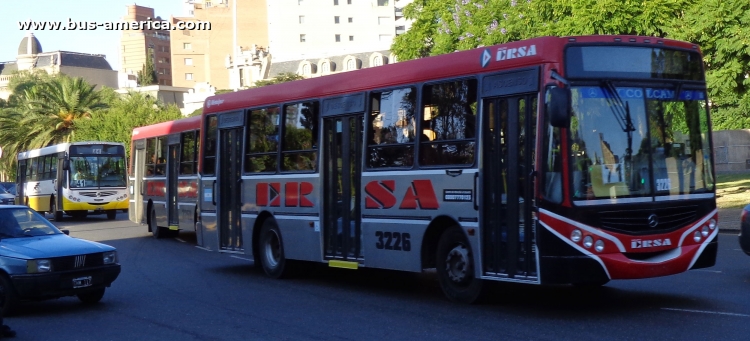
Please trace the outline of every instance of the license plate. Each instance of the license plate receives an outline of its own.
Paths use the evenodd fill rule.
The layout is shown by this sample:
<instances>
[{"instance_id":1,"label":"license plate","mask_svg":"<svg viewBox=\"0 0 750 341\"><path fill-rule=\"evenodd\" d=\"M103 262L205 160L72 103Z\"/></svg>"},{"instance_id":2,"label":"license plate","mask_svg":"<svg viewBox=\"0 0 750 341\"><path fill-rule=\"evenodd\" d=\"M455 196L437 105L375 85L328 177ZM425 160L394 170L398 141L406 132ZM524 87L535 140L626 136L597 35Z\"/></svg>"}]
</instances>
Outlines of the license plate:
<instances>
[{"instance_id":1,"label":"license plate","mask_svg":"<svg viewBox=\"0 0 750 341\"><path fill-rule=\"evenodd\" d=\"M87 287L92 285L92 278L91 276L87 276L85 277L75 278L71 281L73 281L73 288L78 288Z\"/></svg>"}]
</instances>

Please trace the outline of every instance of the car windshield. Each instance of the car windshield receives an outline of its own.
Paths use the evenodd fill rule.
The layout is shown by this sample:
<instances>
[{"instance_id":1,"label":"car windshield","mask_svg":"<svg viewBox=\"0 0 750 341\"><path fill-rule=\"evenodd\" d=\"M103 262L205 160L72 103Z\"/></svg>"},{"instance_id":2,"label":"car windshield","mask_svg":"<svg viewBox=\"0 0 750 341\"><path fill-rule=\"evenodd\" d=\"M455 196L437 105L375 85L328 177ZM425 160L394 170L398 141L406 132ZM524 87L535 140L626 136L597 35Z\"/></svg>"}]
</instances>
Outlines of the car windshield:
<instances>
[{"instance_id":1,"label":"car windshield","mask_svg":"<svg viewBox=\"0 0 750 341\"><path fill-rule=\"evenodd\" d=\"M705 91L701 90L688 90L676 88L616 87L607 81L600 86L572 86L573 102L573 114L570 131L573 166L574 198L578 200L684 195L714 191L714 183L710 155L708 119Z\"/></svg>"},{"instance_id":2,"label":"car windshield","mask_svg":"<svg viewBox=\"0 0 750 341\"><path fill-rule=\"evenodd\" d=\"M63 233L42 216L38 213L28 208L9 208L7 209L0 209L0 238L18 238L39 236L60 234Z\"/></svg>"}]
</instances>

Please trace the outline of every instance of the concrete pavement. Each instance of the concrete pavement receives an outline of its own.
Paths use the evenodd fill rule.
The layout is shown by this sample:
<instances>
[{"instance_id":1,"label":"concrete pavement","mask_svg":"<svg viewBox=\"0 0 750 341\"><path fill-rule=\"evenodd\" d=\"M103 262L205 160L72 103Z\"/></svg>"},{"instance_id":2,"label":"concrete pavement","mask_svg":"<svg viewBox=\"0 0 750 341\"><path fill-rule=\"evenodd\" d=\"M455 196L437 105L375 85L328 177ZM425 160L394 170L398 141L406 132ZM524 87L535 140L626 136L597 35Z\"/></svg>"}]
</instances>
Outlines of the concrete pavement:
<instances>
[{"instance_id":1,"label":"concrete pavement","mask_svg":"<svg viewBox=\"0 0 750 341\"><path fill-rule=\"evenodd\" d=\"M718 223L720 231L727 232L738 233L740 229L740 216L743 208L730 208L728 209L719 209L718 214L719 216Z\"/></svg>"}]
</instances>

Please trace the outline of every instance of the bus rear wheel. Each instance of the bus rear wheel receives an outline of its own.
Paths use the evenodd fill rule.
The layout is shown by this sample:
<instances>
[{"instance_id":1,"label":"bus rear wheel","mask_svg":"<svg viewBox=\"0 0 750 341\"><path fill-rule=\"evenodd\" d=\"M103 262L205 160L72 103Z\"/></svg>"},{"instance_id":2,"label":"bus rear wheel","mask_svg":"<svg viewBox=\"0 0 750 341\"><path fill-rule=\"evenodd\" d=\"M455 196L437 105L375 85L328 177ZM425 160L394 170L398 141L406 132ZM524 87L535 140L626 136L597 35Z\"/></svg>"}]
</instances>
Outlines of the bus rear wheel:
<instances>
[{"instance_id":1,"label":"bus rear wheel","mask_svg":"<svg viewBox=\"0 0 750 341\"><path fill-rule=\"evenodd\" d=\"M480 296L482 292L483 282L481 279L475 277L474 272L473 256L470 245L462 229L456 225L446 230L440 238L437 246L436 263L436 269L440 285L442 290L448 299L454 302L470 304L475 302Z\"/></svg>"},{"instance_id":2,"label":"bus rear wheel","mask_svg":"<svg viewBox=\"0 0 750 341\"><path fill-rule=\"evenodd\" d=\"M288 276L290 272L284 253L284 247L280 231L274 219L266 219L261 227L259 247L259 254L262 268L269 277L276 278L283 278Z\"/></svg>"}]
</instances>

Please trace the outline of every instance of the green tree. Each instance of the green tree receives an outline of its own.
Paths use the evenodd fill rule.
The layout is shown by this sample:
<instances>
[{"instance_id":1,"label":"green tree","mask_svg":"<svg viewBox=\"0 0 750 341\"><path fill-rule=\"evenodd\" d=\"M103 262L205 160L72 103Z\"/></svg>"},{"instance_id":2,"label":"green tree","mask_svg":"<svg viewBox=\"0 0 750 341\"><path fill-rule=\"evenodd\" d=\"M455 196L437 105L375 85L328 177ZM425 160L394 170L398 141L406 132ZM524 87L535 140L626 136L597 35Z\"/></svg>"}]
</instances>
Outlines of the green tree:
<instances>
[{"instance_id":1,"label":"green tree","mask_svg":"<svg viewBox=\"0 0 750 341\"><path fill-rule=\"evenodd\" d=\"M24 91L20 102L17 108L24 115L19 119L19 124L29 129L30 139L27 148L38 148L52 144L70 142L76 133L76 124L81 121L90 119L94 112L108 107L94 87L81 78L74 78L64 75L57 75L48 82L40 83Z\"/></svg>"},{"instance_id":2,"label":"green tree","mask_svg":"<svg viewBox=\"0 0 750 341\"><path fill-rule=\"evenodd\" d=\"M275 84L287 82L291 81L304 79L304 77L295 73L289 72L281 73L275 77L270 79L257 81L253 87L260 87Z\"/></svg>"},{"instance_id":3,"label":"green tree","mask_svg":"<svg viewBox=\"0 0 750 341\"><path fill-rule=\"evenodd\" d=\"M750 3L743 0L700 0L685 10L684 20L677 22L673 30L673 38L694 42L702 47L709 95L711 105L714 130L737 129L747 129L750 124Z\"/></svg>"},{"instance_id":4,"label":"green tree","mask_svg":"<svg viewBox=\"0 0 750 341\"><path fill-rule=\"evenodd\" d=\"M134 128L138 127L181 118L180 110L174 105L165 106L157 99L146 93L131 91L129 93L117 97L111 102L108 110L95 112L90 120L80 123L78 132L75 136L75 141L99 140L124 143L129 153L130 147L131 135Z\"/></svg>"},{"instance_id":5,"label":"green tree","mask_svg":"<svg viewBox=\"0 0 750 341\"><path fill-rule=\"evenodd\" d=\"M141 70L137 72L137 82L139 86L146 86L150 85L157 84L157 75L154 64L153 60L153 56L152 52L147 54L146 62L143 66ZM149 49L149 53L153 50Z\"/></svg>"}]
</instances>

